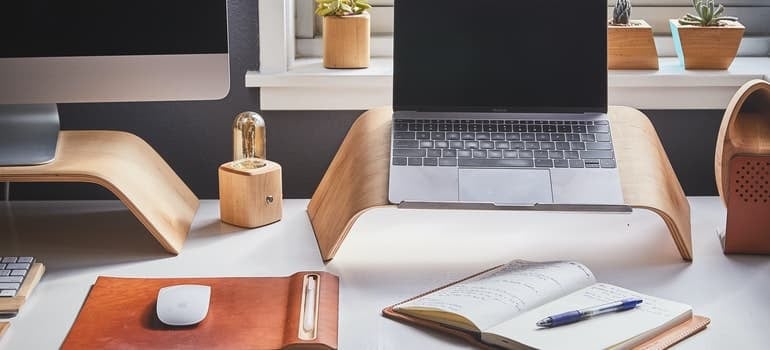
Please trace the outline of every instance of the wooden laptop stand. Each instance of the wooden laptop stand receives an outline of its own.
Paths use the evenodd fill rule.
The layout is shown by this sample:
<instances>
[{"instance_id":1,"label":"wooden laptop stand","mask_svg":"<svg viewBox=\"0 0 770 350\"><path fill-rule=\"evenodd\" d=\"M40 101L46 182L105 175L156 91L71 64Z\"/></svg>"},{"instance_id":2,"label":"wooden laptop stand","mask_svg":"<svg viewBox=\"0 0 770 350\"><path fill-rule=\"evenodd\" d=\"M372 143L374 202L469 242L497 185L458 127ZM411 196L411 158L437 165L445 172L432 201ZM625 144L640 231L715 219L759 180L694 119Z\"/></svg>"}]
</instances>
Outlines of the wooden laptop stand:
<instances>
[{"instance_id":1,"label":"wooden laptop stand","mask_svg":"<svg viewBox=\"0 0 770 350\"><path fill-rule=\"evenodd\" d=\"M176 254L180 252L199 204L197 197L182 181L153 148L137 136L129 133L113 131L60 131L55 160L45 165L0 167L0 182L81 182L98 184L108 189L119 198L169 253Z\"/></svg>"},{"instance_id":2,"label":"wooden laptop stand","mask_svg":"<svg viewBox=\"0 0 770 350\"><path fill-rule=\"evenodd\" d=\"M391 108L377 108L364 113L353 124L309 203L307 211L324 261L332 260L356 219L367 210L388 205L388 186L392 113ZM664 220L683 259L688 261L692 260L692 248L689 204L674 172L653 126L644 114L634 108L613 106L609 108L609 116L624 198L629 207L651 210Z\"/></svg>"}]
</instances>

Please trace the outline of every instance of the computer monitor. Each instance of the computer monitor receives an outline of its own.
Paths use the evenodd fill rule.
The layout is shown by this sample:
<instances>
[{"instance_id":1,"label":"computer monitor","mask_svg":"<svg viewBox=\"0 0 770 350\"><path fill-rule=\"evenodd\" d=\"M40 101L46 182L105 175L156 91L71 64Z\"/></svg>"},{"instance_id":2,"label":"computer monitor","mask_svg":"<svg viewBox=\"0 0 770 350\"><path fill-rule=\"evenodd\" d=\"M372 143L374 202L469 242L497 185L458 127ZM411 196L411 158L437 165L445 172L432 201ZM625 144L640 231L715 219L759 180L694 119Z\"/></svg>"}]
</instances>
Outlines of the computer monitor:
<instances>
[{"instance_id":1,"label":"computer monitor","mask_svg":"<svg viewBox=\"0 0 770 350\"><path fill-rule=\"evenodd\" d=\"M187 1L183 0L143 0L121 1L87 0L10 0L0 3L0 166L43 164L54 159L59 127L56 103L203 100L223 98L230 91L226 0Z\"/></svg>"}]
</instances>

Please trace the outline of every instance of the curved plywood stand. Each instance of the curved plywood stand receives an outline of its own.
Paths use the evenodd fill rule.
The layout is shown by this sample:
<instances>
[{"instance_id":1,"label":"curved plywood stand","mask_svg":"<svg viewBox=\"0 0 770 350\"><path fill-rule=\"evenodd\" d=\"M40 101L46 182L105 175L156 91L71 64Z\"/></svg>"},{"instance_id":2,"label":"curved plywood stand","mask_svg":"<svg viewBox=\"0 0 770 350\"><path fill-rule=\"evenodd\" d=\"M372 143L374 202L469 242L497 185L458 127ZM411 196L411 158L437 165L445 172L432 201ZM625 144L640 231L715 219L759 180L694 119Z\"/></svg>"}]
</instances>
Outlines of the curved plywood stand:
<instances>
[{"instance_id":1,"label":"curved plywood stand","mask_svg":"<svg viewBox=\"0 0 770 350\"><path fill-rule=\"evenodd\" d=\"M323 259L327 261L332 259L356 219L368 209L388 205L388 184L392 109L388 108L379 108L365 112L352 126L309 203L308 212ZM654 128L645 115L636 109L625 107L610 107L609 114L625 201L630 207L652 210L664 220L683 259L692 261L692 248L689 205Z\"/></svg>"},{"instance_id":2,"label":"curved plywood stand","mask_svg":"<svg viewBox=\"0 0 770 350\"><path fill-rule=\"evenodd\" d=\"M60 131L56 159L48 164L33 166L0 167L0 181L19 182L82 182L98 184L108 189L119 198L169 253L176 254L180 252L198 206L198 199L161 157L143 140L129 133L112 131Z\"/></svg>"}]
</instances>

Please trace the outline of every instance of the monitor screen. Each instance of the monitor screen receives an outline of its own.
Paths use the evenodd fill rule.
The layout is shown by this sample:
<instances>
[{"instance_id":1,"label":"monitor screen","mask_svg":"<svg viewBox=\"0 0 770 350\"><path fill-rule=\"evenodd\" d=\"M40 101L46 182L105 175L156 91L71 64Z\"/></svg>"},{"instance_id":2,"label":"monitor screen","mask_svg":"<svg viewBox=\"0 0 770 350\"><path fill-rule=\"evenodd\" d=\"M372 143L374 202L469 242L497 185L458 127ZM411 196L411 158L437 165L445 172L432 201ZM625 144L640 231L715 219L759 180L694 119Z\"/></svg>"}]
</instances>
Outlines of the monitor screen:
<instances>
[{"instance_id":1,"label":"monitor screen","mask_svg":"<svg viewBox=\"0 0 770 350\"><path fill-rule=\"evenodd\" d=\"M510 112L607 112L607 46L606 42L607 4L605 0L507 1L470 2L462 0L429 1L397 0L395 4L394 53L394 110Z\"/></svg>"},{"instance_id":2,"label":"monitor screen","mask_svg":"<svg viewBox=\"0 0 770 350\"><path fill-rule=\"evenodd\" d=\"M23 1L4 1L0 6L0 51L0 103L9 104L81 102L142 101L219 99L225 96L229 90L227 12L225 0L188 1L176 0L143 0L121 1L87 0L27 0Z\"/></svg>"}]
</instances>

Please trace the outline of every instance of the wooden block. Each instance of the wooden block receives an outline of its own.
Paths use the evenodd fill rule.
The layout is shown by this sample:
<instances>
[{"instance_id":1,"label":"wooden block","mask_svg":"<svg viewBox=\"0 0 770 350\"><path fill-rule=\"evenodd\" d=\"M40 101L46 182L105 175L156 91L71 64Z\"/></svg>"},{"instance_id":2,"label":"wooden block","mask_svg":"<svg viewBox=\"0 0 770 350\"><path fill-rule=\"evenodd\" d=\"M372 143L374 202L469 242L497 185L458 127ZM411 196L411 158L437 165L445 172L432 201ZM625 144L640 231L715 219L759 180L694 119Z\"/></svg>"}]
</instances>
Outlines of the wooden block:
<instances>
[{"instance_id":1,"label":"wooden block","mask_svg":"<svg viewBox=\"0 0 770 350\"><path fill-rule=\"evenodd\" d=\"M0 298L0 314L4 313L13 314L18 313L25 302L39 282L45 270L43 263L34 263L31 267L26 276L23 283L16 296L11 298Z\"/></svg>"},{"instance_id":2,"label":"wooden block","mask_svg":"<svg viewBox=\"0 0 770 350\"><path fill-rule=\"evenodd\" d=\"M659 69L658 56L651 27L645 20L632 20L629 25L625 26L615 25L608 25L608 69Z\"/></svg>"},{"instance_id":3,"label":"wooden block","mask_svg":"<svg viewBox=\"0 0 770 350\"><path fill-rule=\"evenodd\" d=\"M370 58L370 17L368 13L364 13L359 15L345 16L323 16L323 63L325 68L365 68L369 66Z\"/></svg>"},{"instance_id":4,"label":"wooden block","mask_svg":"<svg viewBox=\"0 0 770 350\"><path fill-rule=\"evenodd\" d=\"M282 216L282 179L281 166L275 162L265 161L266 165L255 169L250 169L239 166L239 161L224 163L219 168L220 217L223 222L242 227L253 228L269 224L280 220Z\"/></svg>"},{"instance_id":5,"label":"wooden block","mask_svg":"<svg viewBox=\"0 0 770 350\"><path fill-rule=\"evenodd\" d=\"M687 25L680 25L677 19L670 19L669 21L674 42L678 57L686 69L728 69L737 53L745 28L742 24L737 22L726 26L715 26L707 27Z\"/></svg>"}]
</instances>

